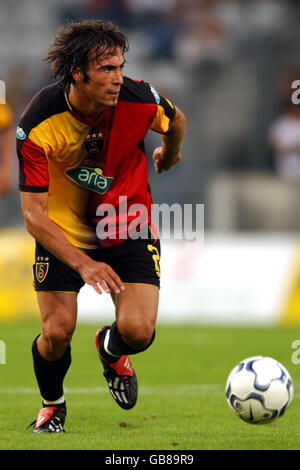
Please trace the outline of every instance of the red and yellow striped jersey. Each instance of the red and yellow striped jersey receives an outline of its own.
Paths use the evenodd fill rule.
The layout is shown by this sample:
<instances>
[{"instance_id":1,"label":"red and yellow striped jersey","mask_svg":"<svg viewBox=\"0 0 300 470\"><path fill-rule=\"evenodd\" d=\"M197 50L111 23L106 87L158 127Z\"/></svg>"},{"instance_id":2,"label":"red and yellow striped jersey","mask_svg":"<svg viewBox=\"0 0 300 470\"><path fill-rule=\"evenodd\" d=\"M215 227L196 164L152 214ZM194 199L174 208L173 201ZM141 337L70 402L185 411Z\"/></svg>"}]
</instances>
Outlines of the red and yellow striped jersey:
<instances>
[{"instance_id":1,"label":"red and yellow striped jersey","mask_svg":"<svg viewBox=\"0 0 300 470\"><path fill-rule=\"evenodd\" d=\"M93 249L106 244L97 238L96 227L103 216L97 214L97 207L114 207L116 211L116 222L118 222L120 197L126 198L127 205L142 204L147 207L150 218L152 202L148 182L146 157L143 140L149 129L162 134L168 133L171 122L175 114L175 107L149 84L124 77L117 105L105 108L95 122L86 121L72 109L66 94L57 83L44 88L33 98L21 118L17 131L17 144L20 180L19 185L21 191L38 192L48 192L48 202L47 209L50 219L56 223L71 243L83 249ZM109 244L120 243L125 238L123 233ZM125 224L131 221L128 217Z\"/></svg>"}]
</instances>

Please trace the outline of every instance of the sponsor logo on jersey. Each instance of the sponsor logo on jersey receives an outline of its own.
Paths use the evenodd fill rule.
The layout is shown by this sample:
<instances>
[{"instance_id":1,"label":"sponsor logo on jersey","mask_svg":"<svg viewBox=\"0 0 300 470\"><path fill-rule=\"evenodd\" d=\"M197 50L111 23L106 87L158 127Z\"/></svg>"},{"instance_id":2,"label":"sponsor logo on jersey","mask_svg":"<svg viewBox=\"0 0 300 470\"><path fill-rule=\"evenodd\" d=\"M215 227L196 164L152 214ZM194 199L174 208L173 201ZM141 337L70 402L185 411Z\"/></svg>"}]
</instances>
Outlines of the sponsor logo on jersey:
<instances>
[{"instance_id":1,"label":"sponsor logo on jersey","mask_svg":"<svg viewBox=\"0 0 300 470\"><path fill-rule=\"evenodd\" d=\"M110 186L113 180L113 177L108 177L103 175L101 169L99 168L82 167L78 167L66 171L66 175L73 181L81 186L85 188L101 194L106 193Z\"/></svg>"}]
</instances>

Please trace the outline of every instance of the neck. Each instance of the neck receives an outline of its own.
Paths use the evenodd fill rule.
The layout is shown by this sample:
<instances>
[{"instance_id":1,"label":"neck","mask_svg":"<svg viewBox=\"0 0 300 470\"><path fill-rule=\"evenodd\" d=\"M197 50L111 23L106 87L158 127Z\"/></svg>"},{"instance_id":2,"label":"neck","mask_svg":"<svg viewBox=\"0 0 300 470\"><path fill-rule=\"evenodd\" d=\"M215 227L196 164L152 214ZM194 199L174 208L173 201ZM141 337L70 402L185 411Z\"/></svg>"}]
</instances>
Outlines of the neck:
<instances>
[{"instance_id":1,"label":"neck","mask_svg":"<svg viewBox=\"0 0 300 470\"><path fill-rule=\"evenodd\" d=\"M91 101L85 93L79 90L71 83L69 90L65 93L67 93L69 103L74 111L88 121L92 122L96 120L105 108L105 106L101 106L93 101Z\"/></svg>"}]
</instances>

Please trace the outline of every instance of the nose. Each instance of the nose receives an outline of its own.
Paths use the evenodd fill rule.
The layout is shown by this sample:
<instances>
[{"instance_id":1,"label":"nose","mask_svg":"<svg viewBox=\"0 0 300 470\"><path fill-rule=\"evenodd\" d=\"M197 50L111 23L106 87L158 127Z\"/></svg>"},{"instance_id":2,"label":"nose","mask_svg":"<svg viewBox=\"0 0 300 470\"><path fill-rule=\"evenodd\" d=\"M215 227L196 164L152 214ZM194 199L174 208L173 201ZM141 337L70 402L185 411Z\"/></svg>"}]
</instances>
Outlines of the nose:
<instances>
[{"instance_id":1,"label":"nose","mask_svg":"<svg viewBox=\"0 0 300 470\"><path fill-rule=\"evenodd\" d=\"M116 69L115 72L113 82L114 84L121 85L123 84L123 73L122 69Z\"/></svg>"}]
</instances>

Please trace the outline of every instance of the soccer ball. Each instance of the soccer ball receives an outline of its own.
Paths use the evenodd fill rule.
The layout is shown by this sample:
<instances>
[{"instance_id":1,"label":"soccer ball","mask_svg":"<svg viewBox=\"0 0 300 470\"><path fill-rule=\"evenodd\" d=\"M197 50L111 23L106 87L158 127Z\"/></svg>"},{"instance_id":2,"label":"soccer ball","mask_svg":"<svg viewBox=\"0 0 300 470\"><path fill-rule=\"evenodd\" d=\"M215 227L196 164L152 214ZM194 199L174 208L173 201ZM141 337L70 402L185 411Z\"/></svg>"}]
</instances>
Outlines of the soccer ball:
<instances>
[{"instance_id":1,"label":"soccer ball","mask_svg":"<svg viewBox=\"0 0 300 470\"><path fill-rule=\"evenodd\" d=\"M243 420L249 423L266 423L283 415L290 404L292 400L294 391L293 382L290 375L284 366L272 358L261 356L253 356L242 361L230 372L226 385L226 396L228 404L235 414Z\"/></svg>"}]
</instances>

